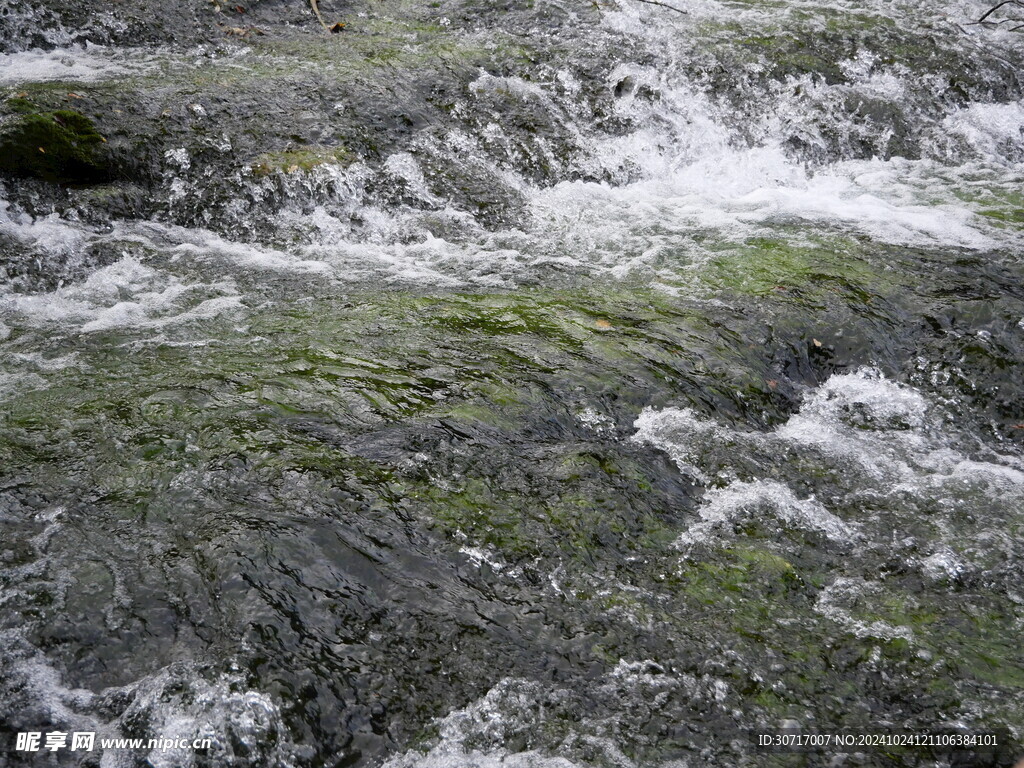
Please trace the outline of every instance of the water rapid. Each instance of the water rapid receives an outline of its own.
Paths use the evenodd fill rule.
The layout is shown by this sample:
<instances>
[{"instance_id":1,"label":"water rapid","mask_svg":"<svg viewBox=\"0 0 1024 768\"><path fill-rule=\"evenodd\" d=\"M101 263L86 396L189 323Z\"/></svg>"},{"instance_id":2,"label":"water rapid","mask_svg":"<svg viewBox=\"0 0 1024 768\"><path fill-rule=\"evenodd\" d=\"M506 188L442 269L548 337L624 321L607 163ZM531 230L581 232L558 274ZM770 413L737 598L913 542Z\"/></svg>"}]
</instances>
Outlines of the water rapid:
<instances>
[{"instance_id":1,"label":"water rapid","mask_svg":"<svg viewBox=\"0 0 1024 768\"><path fill-rule=\"evenodd\" d=\"M1009 766L1024 753L1024 456L1024 35L1003 24L976 25L985 1L692 0L673 9L645 2L319 0L332 35L299 0L111 4L82 0L0 3L0 765L198 768L697 768L701 766ZM750 734L796 725L806 732L997 732L1002 747L957 758L914 748L797 756L759 751ZM106 738L211 739L204 751L16 752L8 742L19 732L90 731Z\"/></svg>"}]
</instances>

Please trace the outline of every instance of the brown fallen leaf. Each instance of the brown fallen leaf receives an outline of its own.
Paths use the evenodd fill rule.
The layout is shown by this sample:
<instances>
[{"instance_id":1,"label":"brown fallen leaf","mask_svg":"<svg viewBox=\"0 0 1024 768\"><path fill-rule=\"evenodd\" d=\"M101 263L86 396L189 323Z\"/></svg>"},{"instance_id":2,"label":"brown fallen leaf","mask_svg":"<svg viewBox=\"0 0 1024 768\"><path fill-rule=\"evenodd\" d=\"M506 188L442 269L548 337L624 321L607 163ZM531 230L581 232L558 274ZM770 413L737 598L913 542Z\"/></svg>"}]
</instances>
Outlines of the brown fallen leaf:
<instances>
[{"instance_id":1,"label":"brown fallen leaf","mask_svg":"<svg viewBox=\"0 0 1024 768\"><path fill-rule=\"evenodd\" d=\"M38 147L39 152L45 154L46 154L46 152L44 148L42 147Z\"/></svg>"},{"instance_id":2,"label":"brown fallen leaf","mask_svg":"<svg viewBox=\"0 0 1024 768\"><path fill-rule=\"evenodd\" d=\"M594 322L594 326L599 329L603 330L607 330L613 327L609 321L605 319L599 319Z\"/></svg>"},{"instance_id":3,"label":"brown fallen leaf","mask_svg":"<svg viewBox=\"0 0 1024 768\"><path fill-rule=\"evenodd\" d=\"M1010 427L1013 429L1024 429L1024 424L1015 424Z\"/></svg>"},{"instance_id":4,"label":"brown fallen leaf","mask_svg":"<svg viewBox=\"0 0 1024 768\"><path fill-rule=\"evenodd\" d=\"M814 346L819 348L822 347L822 342L821 342L815 338L812 338L812 342Z\"/></svg>"},{"instance_id":5,"label":"brown fallen leaf","mask_svg":"<svg viewBox=\"0 0 1024 768\"><path fill-rule=\"evenodd\" d=\"M330 32L336 34L342 32L345 28L345 23L341 22L337 22L330 28Z\"/></svg>"},{"instance_id":6,"label":"brown fallen leaf","mask_svg":"<svg viewBox=\"0 0 1024 768\"><path fill-rule=\"evenodd\" d=\"M79 100L84 98L84 97L78 94L73 92L69 92L66 98L69 99L74 99Z\"/></svg>"},{"instance_id":7,"label":"brown fallen leaf","mask_svg":"<svg viewBox=\"0 0 1024 768\"><path fill-rule=\"evenodd\" d=\"M767 384L770 390L775 390L778 384L777 380L767 380Z\"/></svg>"}]
</instances>

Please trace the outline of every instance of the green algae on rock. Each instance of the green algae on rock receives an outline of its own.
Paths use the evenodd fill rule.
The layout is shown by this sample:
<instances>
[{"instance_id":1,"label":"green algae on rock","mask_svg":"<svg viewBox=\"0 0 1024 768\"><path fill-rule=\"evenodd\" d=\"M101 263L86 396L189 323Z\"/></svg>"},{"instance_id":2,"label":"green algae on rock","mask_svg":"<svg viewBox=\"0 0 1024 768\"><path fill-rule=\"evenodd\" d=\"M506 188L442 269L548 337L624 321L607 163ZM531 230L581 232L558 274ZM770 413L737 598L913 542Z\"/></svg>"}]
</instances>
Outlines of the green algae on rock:
<instances>
[{"instance_id":1,"label":"green algae on rock","mask_svg":"<svg viewBox=\"0 0 1024 768\"><path fill-rule=\"evenodd\" d=\"M0 119L0 172L18 176L36 177L45 181L69 184L89 184L103 182L110 178L111 172L102 149L106 141L89 118L76 111L64 109L48 112L31 111L29 103L22 99L13 99L7 105L16 113Z\"/></svg>"},{"instance_id":2,"label":"green algae on rock","mask_svg":"<svg viewBox=\"0 0 1024 768\"><path fill-rule=\"evenodd\" d=\"M269 176L278 173L293 173L301 171L310 171L318 166L329 165L347 166L353 162L353 155L343 147L304 146L296 149L264 153L256 158L251 167L254 174L259 177Z\"/></svg>"}]
</instances>

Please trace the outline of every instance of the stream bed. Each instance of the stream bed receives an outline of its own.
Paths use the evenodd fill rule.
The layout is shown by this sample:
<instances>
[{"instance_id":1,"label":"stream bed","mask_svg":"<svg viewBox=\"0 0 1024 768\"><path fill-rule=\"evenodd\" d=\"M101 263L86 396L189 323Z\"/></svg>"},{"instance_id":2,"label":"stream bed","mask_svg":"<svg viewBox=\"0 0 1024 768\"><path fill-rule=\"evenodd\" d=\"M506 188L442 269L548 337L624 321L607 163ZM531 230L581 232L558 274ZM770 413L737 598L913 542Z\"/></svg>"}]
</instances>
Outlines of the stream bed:
<instances>
[{"instance_id":1,"label":"stream bed","mask_svg":"<svg viewBox=\"0 0 1024 768\"><path fill-rule=\"evenodd\" d=\"M729 766L1011 766L1024 751L1024 36L1005 25L971 25L989 6L981 1L691 0L677 10L641 2L320 0L326 33L305 1L24 4L0 0L0 765L108 768L690 768ZM952 754L913 747L791 754L759 750L752 735L788 727L810 733L993 732L1000 747ZM89 731L108 738L211 739L206 750L14 751L16 732Z\"/></svg>"}]
</instances>

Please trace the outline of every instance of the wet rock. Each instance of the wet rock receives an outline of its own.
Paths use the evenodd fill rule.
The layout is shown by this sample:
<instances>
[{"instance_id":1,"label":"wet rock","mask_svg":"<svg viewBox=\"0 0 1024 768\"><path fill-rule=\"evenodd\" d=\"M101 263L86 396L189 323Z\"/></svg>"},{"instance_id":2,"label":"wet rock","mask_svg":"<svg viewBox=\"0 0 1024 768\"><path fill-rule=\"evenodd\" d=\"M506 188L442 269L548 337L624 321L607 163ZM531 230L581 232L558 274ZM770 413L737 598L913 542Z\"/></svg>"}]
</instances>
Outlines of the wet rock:
<instances>
[{"instance_id":1,"label":"wet rock","mask_svg":"<svg viewBox=\"0 0 1024 768\"><path fill-rule=\"evenodd\" d=\"M89 118L77 111L62 109L50 112L36 112L25 100L15 99L7 104L15 112L0 120L0 172L16 176L34 177L45 181L66 184L93 184L109 179L111 171L102 148L106 141Z\"/></svg>"}]
</instances>

